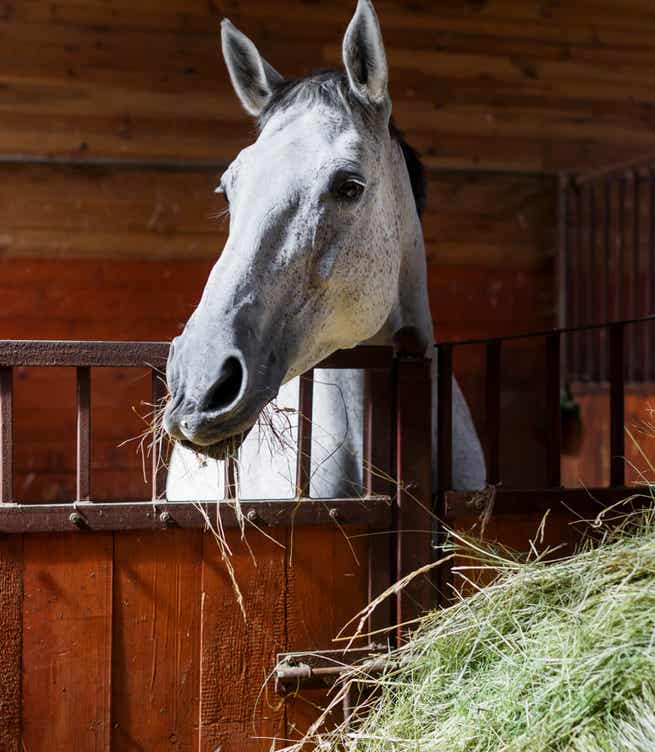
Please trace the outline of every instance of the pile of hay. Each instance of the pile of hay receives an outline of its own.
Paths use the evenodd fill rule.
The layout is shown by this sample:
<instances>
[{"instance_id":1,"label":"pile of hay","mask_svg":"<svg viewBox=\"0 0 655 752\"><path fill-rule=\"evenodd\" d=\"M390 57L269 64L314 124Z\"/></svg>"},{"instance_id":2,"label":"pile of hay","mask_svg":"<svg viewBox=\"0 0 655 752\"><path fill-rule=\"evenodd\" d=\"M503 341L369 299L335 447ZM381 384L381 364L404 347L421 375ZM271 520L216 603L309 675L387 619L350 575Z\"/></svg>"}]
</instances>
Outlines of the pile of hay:
<instances>
[{"instance_id":1,"label":"pile of hay","mask_svg":"<svg viewBox=\"0 0 655 752\"><path fill-rule=\"evenodd\" d=\"M313 749L379 752L559 752L655 752L655 515L651 512L628 519L619 532L607 535L601 545L550 565L541 562L519 563L489 554L482 566L493 566L500 574L495 582L446 610L427 616L409 643L390 656L389 667L381 677L370 677L378 691L367 707L357 710L354 723L323 735L318 729L313 739Z\"/></svg>"}]
</instances>

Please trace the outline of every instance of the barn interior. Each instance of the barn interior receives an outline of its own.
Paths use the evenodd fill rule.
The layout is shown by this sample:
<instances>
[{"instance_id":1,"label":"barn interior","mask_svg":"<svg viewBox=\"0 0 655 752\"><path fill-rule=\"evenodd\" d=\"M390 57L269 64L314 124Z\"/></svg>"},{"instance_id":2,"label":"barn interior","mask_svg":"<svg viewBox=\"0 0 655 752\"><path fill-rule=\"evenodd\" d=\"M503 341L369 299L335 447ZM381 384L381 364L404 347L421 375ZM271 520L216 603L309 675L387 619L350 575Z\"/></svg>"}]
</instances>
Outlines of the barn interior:
<instances>
[{"instance_id":1,"label":"barn interior","mask_svg":"<svg viewBox=\"0 0 655 752\"><path fill-rule=\"evenodd\" d=\"M279 71L290 77L341 64L341 40L354 2L231 0L52 0L0 0L0 339L166 341L180 333L227 238L223 199L213 193L221 172L254 137L254 125L237 102L219 52L219 21L227 16L250 36ZM638 318L655 313L655 193L651 159L655 152L655 17L649 0L452 0L377 0L386 47L395 120L423 159L429 185L424 222L432 313L438 342L482 339ZM337 530L313 530L294 537L293 561L270 540L230 540L250 618L244 623L219 552L202 531L174 530L153 537L139 533L80 535L0 536L0 673L0 750L257 750L271 747L262 737L291 735L315 716L311 698L282 700L262 687L280 649L322 650L366 599L366 576L353 558L350 545ZM76 382L74 368L16 368L14 374L14 494L20 502L50 504L75 498ZM595 487L611 483L608 353L605 333L567 334L562 362L562 486ZM93 374L91 406L93 497L107 501L151 498L137 443L147 423L151 383L147 369L103 368ZM509 341L503 346L499 472L505 487L544 487L549 424L543 413L546 373L543 339ZM628 483L643 478L646 457L655 457L655 438L645 432L655 394L655 328L649 323L630 328L624 421L638 441L626 443ZM457 349L454 366L481 431L486 423L484 346ZM524 551L543 514L527 508L490 518L485 535ZM572 516L559 513L547 524L545 544L571 543L579 535ZM475 515L457 521L464 529L475 522Z\"/></svg>"}]
</instances>

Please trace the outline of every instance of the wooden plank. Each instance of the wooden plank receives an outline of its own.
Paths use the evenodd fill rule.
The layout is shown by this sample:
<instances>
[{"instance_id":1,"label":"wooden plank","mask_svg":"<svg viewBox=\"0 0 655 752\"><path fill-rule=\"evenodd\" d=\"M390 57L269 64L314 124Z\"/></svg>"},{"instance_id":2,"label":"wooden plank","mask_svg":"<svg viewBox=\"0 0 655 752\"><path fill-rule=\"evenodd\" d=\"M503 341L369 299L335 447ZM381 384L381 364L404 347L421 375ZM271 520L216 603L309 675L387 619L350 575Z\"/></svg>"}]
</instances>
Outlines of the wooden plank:
<instances>
[{"instance_id":1,"label":"wooden plank","mask_svg":"<svg viewBox=\"0 0 655 752\"><path fill-rule=\"evenodd\" d=\"M64 534L49 536L47 540L39 536L26 536L24 542L23 672L22 700L23 710L23 744L25 750L58 749L82 749L94 752L109 751L110 727L111 628L112 602L112 535L79 536Z\"/></svg>"},{"instance_id":2,"label":"wooden plank","mask_svg":"<svg viewBox=\"0 0 655 752\"><path fill-rule=\"evenodd\" d=\"M198 531L171 530L152 534L123 533L115 535L114 568L111 745L111 749L176 750L191 752L198 749L198 730L202 533Z\"/></svg>"},{"instance_id":3,"label":"wooden plank","mask_svg":"<svg viewBox=\"0 0 655 752\"><path fill-rule=\"evenodd\" d=\"M286 648L285 608L285 551L263 535L249 532L246 541L242 541L238 531L229 531L225 539L231 551L229 559L235 571L239 589L243 597L244 616L240 611L234 586L216 541L210 532L203 537L202 589L202 615L200 661L200 752L252 752L270 748L270 737L284 738L284 711L279 698L274 696L272 684L261 690L274 667L276 653ZM266 533L284 542L285 532L271 528Z\"/></svg>"},{"instance_id":4,"label":"wooden plank","mask_svg":"<svg viewBox=\"0 0 655 752\"><path fill-rule=\"evenodd\" d=\"M287 650L313 651L341 647L346 643L335 643L334 639L342 628L368 601L367 552L367 534L365 530L344 532L335 526L331 529L296 530L292 539L287 567L288 588L287 593ZM309 691L286 701L287 725L286 733L288 738L297 739L317 717L317 708L326 705L326 694L315 691ZM345 633L352 634L355 629L352 625ZM384 642L385 635L376 637Z\"/></svg>"},{"instance_id":5,"label":"wooden plank","mask_svg":"<svg viewBox=\"0 0 655 752\"><path fill-rule=\"evenodd\" d=\"M0 683L0 749L4 752L19 752L21 748L21 694L23 581L22 577L23 561L23 541L21 535L14 538L0 538L0 675L2 679Z\"/></svg>"},{"instance_id":6,"label":"wooden plank","mask_svg":"<svg viewBox=\"0 0 655 752\"><path fill-rule=\"evenodd\" d=\"M447 7L406 1L384 3L378 8L387 45L395 107L405 130L421 145L429 144L428 162L435 165L555 169L602 162L618 150L634 154L638 145L655 146L648 119L653 100L651 81L655 58L652 17L640 6L588 2L582 6L538 9L536 4L492 3L479 12L463 1ZM249 119L241 112L217 52L216 32L222 11L218 6L172 2L160 9L140 5L63 2L52 8L27 0L0 19L6 61L0 100L3 122L0 132L0 152L47 155L192 158L227 161L249 141ZM292 77L322 65L341 64L340 38L353 7L345 3L308 5L297 0L287 0L283 10L258 1L230 9L230 16L250 34L279 69ZM183 95L185 108L176 107Z\"/></svg>"}]
</instances>

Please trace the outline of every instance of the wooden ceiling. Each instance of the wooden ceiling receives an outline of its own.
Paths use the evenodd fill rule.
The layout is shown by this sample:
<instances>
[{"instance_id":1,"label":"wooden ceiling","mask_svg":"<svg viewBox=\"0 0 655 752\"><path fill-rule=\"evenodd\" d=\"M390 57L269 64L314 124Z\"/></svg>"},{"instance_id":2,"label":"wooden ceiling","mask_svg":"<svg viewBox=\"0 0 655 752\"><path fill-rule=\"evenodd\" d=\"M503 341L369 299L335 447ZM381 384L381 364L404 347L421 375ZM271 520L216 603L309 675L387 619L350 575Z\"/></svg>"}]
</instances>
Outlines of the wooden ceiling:
<instances>
[{"instance_id":1,"label":"wooden ceiling","mask_svg":"<svg viewBox=\"0 0 655 752\"><path fill-rule=\"evenodd\" d=\"M218 47L219 20L226 15L251 36L271 62L286 75L299 75L318 67L340 64L340 40L354 7L354 0L323 2L240 0L1 0L0 11L0 157L28 156L226 162L250 139L253 131L230 89ZM382 22L391 71L391 83L396 118L432 168L528 171L590 168L655 152L655 10L650 0L378 0L376 6Z\"/></svg>"}]
</instances>

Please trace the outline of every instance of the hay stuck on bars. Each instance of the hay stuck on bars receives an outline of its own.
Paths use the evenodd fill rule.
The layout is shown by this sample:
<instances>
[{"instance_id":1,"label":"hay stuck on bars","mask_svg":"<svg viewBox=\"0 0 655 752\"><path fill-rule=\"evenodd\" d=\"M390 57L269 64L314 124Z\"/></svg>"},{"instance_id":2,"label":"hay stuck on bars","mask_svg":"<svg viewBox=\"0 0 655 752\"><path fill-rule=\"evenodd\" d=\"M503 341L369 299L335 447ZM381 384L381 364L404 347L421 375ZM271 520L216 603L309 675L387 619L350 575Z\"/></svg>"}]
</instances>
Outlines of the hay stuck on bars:
<instances>
[{"instance_id":1,"label":"hay stuck on bars","mask_svg":"<svg viewBox=\"0 0 655 752\"><path fill-rule=\"evenodd\" d=\"M388 667L382 676L368 677L376 692L357 709L350 725L331 730L315 729L310 739L286 749L361 752L652 752L655 748L655 513L653 509L628 516L618 532L607 533L601 544L550 565L539 561L524 563L498 558L493 554L476 565L498 569L496 581L449 608L427 615L409 642L389 656ZM468 562L461 573L467 577Z\"/></svg>"}]
</instances>

